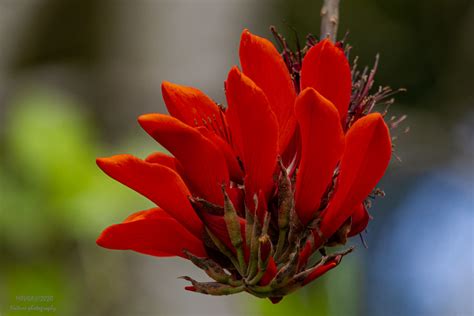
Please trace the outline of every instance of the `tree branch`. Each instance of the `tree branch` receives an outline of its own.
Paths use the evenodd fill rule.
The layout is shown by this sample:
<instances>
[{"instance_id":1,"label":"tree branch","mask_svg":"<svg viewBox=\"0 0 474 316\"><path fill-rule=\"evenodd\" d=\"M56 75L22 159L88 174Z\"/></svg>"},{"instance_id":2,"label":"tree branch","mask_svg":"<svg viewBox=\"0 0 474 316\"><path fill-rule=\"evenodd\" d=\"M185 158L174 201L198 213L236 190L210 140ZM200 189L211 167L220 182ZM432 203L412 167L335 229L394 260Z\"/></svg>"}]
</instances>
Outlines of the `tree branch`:
<instances>
[{"instance_id":1,"label":"tree branch","mask_svg":"<svg viewBox=\"0 0 474 316\"><path fill-rule=\"evenodd\" d=\"M329 38L331 41L335 42L336 40L338 26L339 20L339 6L340 0L324 0L324 3L321 9L321 31L320 35L321 39Z\"/></svg>"}]
</instances>

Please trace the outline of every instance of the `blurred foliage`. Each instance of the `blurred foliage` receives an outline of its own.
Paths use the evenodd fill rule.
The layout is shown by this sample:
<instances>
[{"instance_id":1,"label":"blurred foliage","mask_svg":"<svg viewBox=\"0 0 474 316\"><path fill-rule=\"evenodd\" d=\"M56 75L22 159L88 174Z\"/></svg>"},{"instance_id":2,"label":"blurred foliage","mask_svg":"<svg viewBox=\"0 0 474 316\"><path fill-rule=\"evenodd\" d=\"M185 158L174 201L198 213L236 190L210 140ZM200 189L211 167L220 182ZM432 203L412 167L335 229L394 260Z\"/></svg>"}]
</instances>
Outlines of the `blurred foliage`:
<instances>
[{"instance_id":1,"label":"blurred foliage","mask_svg":"<svg viewBox=\"0 0 474 316\"><path fill-rule=\"evenodd\" d=\"M41 264L26 264L13 266L8 272L5 282L6 287L9 289L6 306L8 308L5 314L9 316L8 309L12 315L29 315L39 313L49 315L55 315L59 310L63 314L68 315L72 315L77 303L73 300L78 297L78 288L72 283L67 281L64 267L51 262L45 262ZM19 308L30 308L33 306L47 308L51 308L43 311L20 311Z\"/></svg>"},{"instance_id":2,"label":"blurred foliage","mask_svg":"<svg viewBox=\"0 0 474 316\"><path fill-rule=\"evenodd\" d=\"M81 106L72 98L52 90L38 88L18 93L9 108L5 137L0 155L0 186L2 190L0 208L0 243L1 257L9 259L0 261L0 295L0 306L22 305L15 297L20 295L54 295L53 305L64 315L78 314L83 306L84 296L115 285L109 282L120 269L120 257L108 264L106 258L100 259L100 249L92 243L104 227L120 221L133 211L149 207L150 203L125 187L106 178L93 162L98 153L97 138L89 117L80 110ZM92 263L98 261L108 267L108 277L101 276L103 267ZM15 311L15 315L22 315L22 311Z\"/></svg>"},{"instance_id":3,"label":"blurred foliage","mask_svg":"<svg viewBox=\"0 0 474 316\"><path fill-rule=\"evenodd\" d=\"M34 230L38 230L40 225L50 225L40 217L48 216L53 222L62 223L69 230L67 235L90 237L113 218L110 210L122 208L144 200L134 194L126 194L125 201L115 198L118 186L105 181L103 176L94 163L94 157L98 156L96 138L90 121L85 114L80 112L80 107L72 100L52 92L36 91L22 94L13 102L7 121L4 159L6 170L1 171L7 175L8 183L5 187L13 192L6 195L6 204L12 203L4 209L18 208L18 201L25 204L22 209L28 212L27 216L38 216L37 220L24 221L25 217L20 219L21 223L26 223L37 226ZM17 217L8 218L2 222L5 230L17 227L19 223L12 223ZM6 237L18 240L15 231L11 231ZM44 211L32 211L37 207Z\"/></svg>"}]
</instances>

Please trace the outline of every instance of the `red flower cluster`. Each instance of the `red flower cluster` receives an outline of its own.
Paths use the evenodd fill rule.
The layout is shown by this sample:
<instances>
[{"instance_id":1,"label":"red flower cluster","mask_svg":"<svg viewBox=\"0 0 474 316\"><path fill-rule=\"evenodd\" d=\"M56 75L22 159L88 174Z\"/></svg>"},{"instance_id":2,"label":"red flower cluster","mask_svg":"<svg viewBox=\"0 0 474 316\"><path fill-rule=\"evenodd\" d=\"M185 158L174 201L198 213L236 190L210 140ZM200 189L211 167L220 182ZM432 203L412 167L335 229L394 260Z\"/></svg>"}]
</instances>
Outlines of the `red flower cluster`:
<instances>
[{"instance_id":1,"label":"red flower cluster","mask_svg":"<svg viewBox=\"0 0 474 316\"><path fill-rule=\"evenodd\" d=\"M162 84L163 97L170 114L149 114L140 116L138 120L143 129L172 154L155 153L143 160L129 154L97 159L97 164L109 176L140 193L155 203L158 207L133 214L122 223L108 227L97 240L98 245L111 249L128 249L155 256L179 256L189 259L216 281L201 283L186 277L192 284L188 290L215 295L224 295L244 291L260 297L269 297L275 302L285 295L315 279L337 265L346 252L327 254L326 247L345 243L346 239L363 231L367 226L369 218L364 202L384 173L391 156L391 140L387 126L379 113L360 113L356 117L349 109L353 89L351 69L344 51L327 39L306 48L300 69L295 73L270 42L245 30L242 34L239 53L242 71L235 66L229 72L225 87L228 106L223 108L197 89L166 82ZM321 256L316 263L310 264L308 259L312 254Z\"/></svg>"}]
</instances>

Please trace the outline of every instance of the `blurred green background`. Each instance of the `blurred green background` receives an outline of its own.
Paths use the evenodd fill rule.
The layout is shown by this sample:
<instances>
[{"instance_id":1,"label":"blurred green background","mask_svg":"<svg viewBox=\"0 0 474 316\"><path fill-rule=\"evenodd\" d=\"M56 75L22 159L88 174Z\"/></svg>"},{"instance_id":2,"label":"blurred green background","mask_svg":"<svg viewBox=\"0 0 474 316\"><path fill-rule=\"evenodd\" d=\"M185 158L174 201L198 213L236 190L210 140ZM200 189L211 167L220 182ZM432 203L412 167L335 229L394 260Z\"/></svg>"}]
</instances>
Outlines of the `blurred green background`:
<instances>
[{"instance_id":1,"label":"blurred green background","mask_svg":"<svg viewBox=\"0 0 474 316\"><path fill-rule=\"evenodd\" d=\"M0 0L0 212L0 315L285 315L474 315L473 303L474 145L474 41L474 3L470 0L379 0L341 1L340 37L348 30L353 57L360 56L360 65L372 65L376 52L382 55L376 84L407 88L408 92L397 95L397 102L391 109L394 116L405 112L409 118L399 130L396 151L402 162L394 160L381 185L388 196L376 202L366 238L369 248L365 249L356 237L352 242L358 250L346 258L340 267L277 305L245 295L220 298L207 297L183 291L184 283L175 277L186 274L205 279L191 264L177 259L158 259L130 252L107 251L96 246L95 239L106 226L119 222L131 213L149 207L150 202L103 175L94 163L95 157L129 152L141 157L159 148L136 124L136 116L149 112L165 112L160 90L161 80L199 87L220 103L224 103L223 82L231 66L238 63L239 33L245 28L270 39L269 25L275 25L294 46L297 35L302 41L307 33L319 34L319 12L322 1L308 0L173 0L104 1L84 0ZM21 310L32 306L43 306L44 310ZM409 125L410 133L402 133Z\"/></svg>"}]
</instances>

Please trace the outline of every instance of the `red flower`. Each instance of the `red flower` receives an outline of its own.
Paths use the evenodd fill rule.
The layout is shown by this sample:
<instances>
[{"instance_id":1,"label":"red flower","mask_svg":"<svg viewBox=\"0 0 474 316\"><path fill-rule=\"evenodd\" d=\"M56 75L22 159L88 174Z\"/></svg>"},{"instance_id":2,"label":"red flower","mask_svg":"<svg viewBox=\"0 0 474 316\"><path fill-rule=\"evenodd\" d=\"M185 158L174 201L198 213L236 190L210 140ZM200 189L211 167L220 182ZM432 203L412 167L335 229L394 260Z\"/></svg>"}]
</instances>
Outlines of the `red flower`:
<instances>
[{"instance_id":1,"label":"red flower","mask_svg":"<svg viewBox=\"0 0 474 316\"><path fill-rule=\"evenodd\" d=\"M288 54L281 56L272 43L245 30L242 35L239 52L242 71L235 67L230 70L225 85L228 108L222 108L199 90L167 82L162 83L162 93L170 115L150 114L140 116L138 120L143 129L172 154L155 153L142 160L127 154L97 159L97 164L108 175L152 200L158 207L131 215L122 223L108 227L97 240L98 245L112 249L128 249L155 256L179 256L189 259L214 279L214 283L200 283L185 276L192 284L187 290L216 295L222 295L245 291L260 297L269 297L275 302L285 295L315 279L337 265L349 250L341 253L326 254L326 247L345 242L347 238L364 231L369 219L364 202L384 173L391 156L390 134L381 114L367 112L373 105L362 104L360 89L353 88L351 70L346 56L340 45L324 40L309 48L298 68ZM307 264L307 258L318 250L323 254L317 264Z\"/></svg>"}]
</instances>

